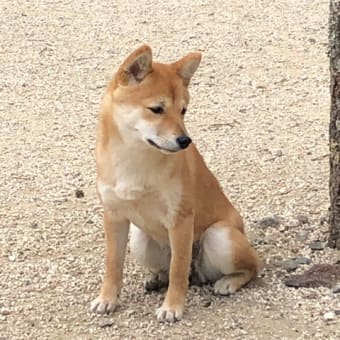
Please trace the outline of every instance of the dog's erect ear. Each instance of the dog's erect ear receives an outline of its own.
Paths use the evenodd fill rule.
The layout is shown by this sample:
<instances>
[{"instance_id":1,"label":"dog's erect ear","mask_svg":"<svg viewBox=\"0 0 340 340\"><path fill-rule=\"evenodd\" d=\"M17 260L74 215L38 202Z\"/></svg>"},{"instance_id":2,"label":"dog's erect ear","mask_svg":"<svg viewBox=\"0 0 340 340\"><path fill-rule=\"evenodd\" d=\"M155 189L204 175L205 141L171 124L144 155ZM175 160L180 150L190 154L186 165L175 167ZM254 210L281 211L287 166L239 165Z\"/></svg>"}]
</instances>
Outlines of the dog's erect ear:
<instances>
[{"instance_id":1,"label":"dog's erect ear","mask_svg":"<svg viewBox=\"0 0 340 340\"><path fill-rule=\"evenodd\" d=\"M146 45L143 45L132 53L128 57L120 67L117 74L117 80L120 85L124 85L135 84L140 82L144 79L146 75L152 71L152 52L150 47Z\"/></svg>"},{"instance_id":2,"label":"dog's erect ear","mask_svg":"<svg viewBox=\"0 0 340 340\"><path fill-rule=\"evenodd\" d=\"M195 52L194 53L190 53L178 61L173 64L178 74L183 80L185 86L188 86L191 79L193 75L197 69L200 63L201 59L201 53Z\"/></svg>"}]
</instances>

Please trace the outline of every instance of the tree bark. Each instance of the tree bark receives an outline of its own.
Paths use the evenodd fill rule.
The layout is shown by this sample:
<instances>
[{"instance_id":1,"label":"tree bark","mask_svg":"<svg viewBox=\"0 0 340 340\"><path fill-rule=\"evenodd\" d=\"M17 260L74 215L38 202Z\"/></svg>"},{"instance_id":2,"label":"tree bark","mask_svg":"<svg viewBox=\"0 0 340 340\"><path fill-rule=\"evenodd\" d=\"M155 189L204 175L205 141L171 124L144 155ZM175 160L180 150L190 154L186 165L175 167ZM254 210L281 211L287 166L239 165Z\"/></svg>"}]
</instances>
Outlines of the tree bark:
<instances>
[{"instance_id":1,"label":"tree bark","mask_svg":"<svg viewBox=\"0 0 340 340\"><path fill-rule=\"evenodd\" d=\"M330 200L330 234L328 244L330 247L340 249L340 0L330 0L329 34L329 49L331 85L330 83L331 103L329 135L330 163L330 178L329 182Z\"/></svg>"}]
</instances>

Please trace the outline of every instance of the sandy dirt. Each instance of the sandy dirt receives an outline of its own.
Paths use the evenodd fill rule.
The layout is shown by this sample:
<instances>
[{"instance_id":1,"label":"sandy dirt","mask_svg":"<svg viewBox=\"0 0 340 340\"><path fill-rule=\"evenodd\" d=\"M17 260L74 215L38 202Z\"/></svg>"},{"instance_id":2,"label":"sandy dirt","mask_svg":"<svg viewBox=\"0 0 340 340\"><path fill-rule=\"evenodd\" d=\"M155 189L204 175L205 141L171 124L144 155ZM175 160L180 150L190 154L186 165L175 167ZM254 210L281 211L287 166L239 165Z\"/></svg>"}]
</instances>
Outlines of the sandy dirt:
<instances>
[{"instance_id":1,"label":"sandy dirt","mask_svg":"<svg viewBox=\"0 0 340 340\"><path fill-rule=\"evenodd\" d=\"M63 1L31 0L15 1L3 0L0 4L0 255L0 339L192 339L335 339L340 337L340 295L327 288L292 289L282 284L288 273L282 262L300 256L308 257L313 263L297 267L296 274L317 263L335 263L340 257L334 249L311 251L311 241L327 239L328 169L329 78L327 48L328 0L249 0L147 1L67 0ZM188 52L197 50L203 52L203 61L191 84L192 101L186 117L191 136L228 195L244 215L250 240L258 250L266 265L262 276L232 297L213 297L209 287L189 289L184 321L171 325L158 324L153 313L165 294L144 295L143 282L146 273L128 254L120 306L115 314L103 317L91 314L88 309L90 301L96 297L103 274L103 250L102 213L95 191L95 165L93 155L98 108L105 85L122 59L144 41L154 48L154 57L165 62L176 60ZM265 226L261 219L273 216L281 222L276 226ZM76 189L84 192L84 198L76 198ZM333 317L325 321L325 314Z\"/></svg>"}]
</instances>

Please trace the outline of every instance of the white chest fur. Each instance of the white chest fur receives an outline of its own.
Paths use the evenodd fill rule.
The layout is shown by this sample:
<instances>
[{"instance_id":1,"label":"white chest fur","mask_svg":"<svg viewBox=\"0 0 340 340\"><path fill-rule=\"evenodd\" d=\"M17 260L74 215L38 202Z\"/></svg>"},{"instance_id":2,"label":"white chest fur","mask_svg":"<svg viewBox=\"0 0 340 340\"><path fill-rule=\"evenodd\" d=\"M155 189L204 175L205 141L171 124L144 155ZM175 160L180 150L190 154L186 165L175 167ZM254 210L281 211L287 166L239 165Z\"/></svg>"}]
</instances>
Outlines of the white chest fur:
<instances>
[{"instance_id":1,"label":"white chest fur","mask_svg":"<svg viewBox=\"0 0 340 340\"><path fill-rule=\"evenodd\" d=\"M171 168L154 160L143 159L140 155L136 154L122 160L114 166L112 170L114 179L114 184L110 185L104 182L99 179L97 184L99 193L104 206L112 211L115 216L119 219L124 218L129 220L134 224L150 234L158 234L161 228L170 228L175 221L182 194L181 182L178 179L170 177Z\"/></svg>"}]
</instances>

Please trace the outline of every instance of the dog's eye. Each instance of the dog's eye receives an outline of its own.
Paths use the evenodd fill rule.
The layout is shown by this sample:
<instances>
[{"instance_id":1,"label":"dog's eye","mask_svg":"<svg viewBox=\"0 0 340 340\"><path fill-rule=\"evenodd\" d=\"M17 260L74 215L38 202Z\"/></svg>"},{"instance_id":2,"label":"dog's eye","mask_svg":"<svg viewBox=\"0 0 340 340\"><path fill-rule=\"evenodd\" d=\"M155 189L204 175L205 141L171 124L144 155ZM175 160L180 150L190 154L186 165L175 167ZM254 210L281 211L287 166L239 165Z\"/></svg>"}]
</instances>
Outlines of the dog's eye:
<instances>
[{"instance_id":1,"label":"dog's eye","mask_svg":"<svg viewBox=\"0 0 340 340\"><path fill-rule=\"evenodd\" d=\"M156 114L160 114L164 113L164 111L163 107L159 106L155 106L157 107L149 107L148 109L152 111L152 112Z\"/></svg>"},{"instance_id":2,"label":"dog's eye","mask_svg":"<svg viewBox=\"0 0 340 340\"><path fill-rule=\"evenodd\" d=\"M183 115L186 113L187 109L184 107L181 112L182 116Z\"/></svg>"}]
</instances>

